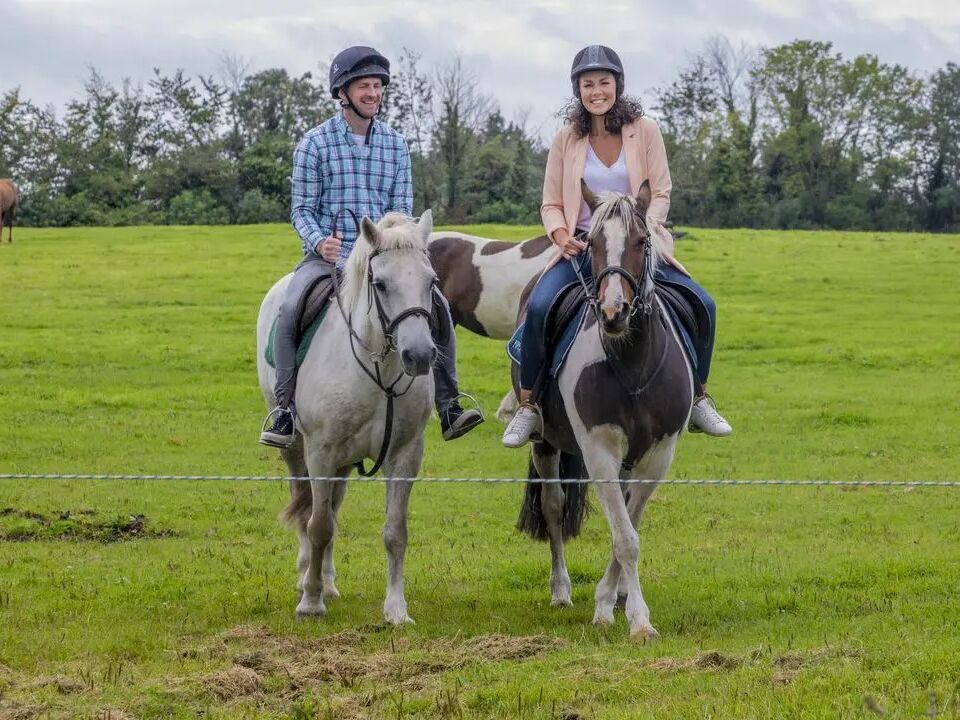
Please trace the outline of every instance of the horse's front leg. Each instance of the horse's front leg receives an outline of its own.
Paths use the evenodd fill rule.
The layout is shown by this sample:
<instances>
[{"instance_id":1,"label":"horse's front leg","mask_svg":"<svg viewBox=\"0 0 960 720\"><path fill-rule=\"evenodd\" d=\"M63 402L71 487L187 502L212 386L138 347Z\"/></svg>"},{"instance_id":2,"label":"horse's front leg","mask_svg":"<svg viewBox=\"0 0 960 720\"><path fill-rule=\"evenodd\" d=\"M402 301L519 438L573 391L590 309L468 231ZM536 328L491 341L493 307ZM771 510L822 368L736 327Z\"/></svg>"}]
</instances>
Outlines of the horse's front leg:
<instances>
[{"instance_id":1,"label":"horse's front leg","mask_svg":"<svg viewBox=\"0 0 960 720\"><path fill-rule=\"evenodd\" d=\"M565 495L563 487L560 483L543 483L541 491L541 508L549 537L551 552L551 574L550 581L552 606L567 607L572 606L571 591L571 583L565 560L563 537L562 532ZM558 450L547 443L539 442L533 445L533 462L539 476L543 479L558 479L560 474L560 455Z\"/></svg>"},{"instance_id":2,"label":"horse's front leg","mask_svg":"<svg viewBox=\"0 0 960 720\"><path fill-rule=\"evenodd\" d=\"M404 563L408 537L407 523L409 499L413 483L402 480L393 480L389 478L414 478L419 471L424 449L422 435L410 442L384 464L386 479L386 515L383 533L383 539L387 557L387 589L383 608L385 619L394 626L414 622L408 613L404 590Z\"/></svg>"},{"instance_id":3,"label":"horse's front leg","mask_svg":"<svg viewBox=\"0 0 960 720\"><path fill-rule=\"evenodd\" d=\"M604 480L596 484L596 492L611 531L613 556L621 572L612 572L611 566L598 583L595 594L594 624L612 624L620 578L624 580L627 592L626 615L629 624L631 636L643 639L656 637L657 632L650 623L649 610L642 595L638 576L639 538L627 510L624 494L618 482L610 482L620 476L620 443L618 434L607 431L591 433L590 441L584 449L584 459L591 480Z\"/></svg>"},{"instance_id":4,"label":"horse's front leg","mask_svg":"<svg viewBox=\"0 0 960 720\"><path fill-rule=\"evenodd\" d=\"M336 487L342 482L322 480L311 480L312 502L311 511L306 528L309 545L309 560L303 577L302 594L296 610L298 617L315 616L322 616L326 614L326 608L323 597L323 561L327 551L327 547L335 534L336 522L333 499ZM332 469L325 466L317 451L308 449L307 464L311 477L329 477Z\"/></svg>"}]
</instances>

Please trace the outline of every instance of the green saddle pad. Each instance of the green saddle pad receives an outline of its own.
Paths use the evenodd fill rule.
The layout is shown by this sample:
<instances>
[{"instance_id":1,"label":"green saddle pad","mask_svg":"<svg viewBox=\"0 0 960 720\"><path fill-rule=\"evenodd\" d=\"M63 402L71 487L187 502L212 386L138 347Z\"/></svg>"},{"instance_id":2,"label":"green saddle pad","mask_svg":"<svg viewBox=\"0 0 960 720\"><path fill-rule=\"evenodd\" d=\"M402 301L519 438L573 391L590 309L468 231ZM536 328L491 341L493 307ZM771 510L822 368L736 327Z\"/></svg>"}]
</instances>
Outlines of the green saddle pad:
<instances>
[{"instance_id":1,"label":"green saddle pad","mask_svg":"<svg viewBox=\"0 0 960 720\"><path fill-rule=\"evenodd\" d=\"M300 367L306 355L313 338L316 333L326 314L329 307L329 302L323 308L301 337L296 354L296 367ZM279 318L277 316L271 326L265 351L264 358L270 367L276 367L275 362L274 346L276 330Z\"/></svg>"}]
</instances>

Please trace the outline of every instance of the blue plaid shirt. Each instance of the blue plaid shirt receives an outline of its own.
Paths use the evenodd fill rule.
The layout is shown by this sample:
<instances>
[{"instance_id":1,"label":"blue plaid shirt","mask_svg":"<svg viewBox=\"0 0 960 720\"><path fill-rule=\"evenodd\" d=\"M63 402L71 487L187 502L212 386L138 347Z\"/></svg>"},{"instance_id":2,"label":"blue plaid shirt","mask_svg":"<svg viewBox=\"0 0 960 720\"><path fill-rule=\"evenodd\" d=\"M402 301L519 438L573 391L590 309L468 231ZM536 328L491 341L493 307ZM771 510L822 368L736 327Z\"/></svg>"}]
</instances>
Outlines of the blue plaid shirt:
<instances>
[{"instance_id":1,"label":"blue plaid shirt","mask_svg":"<svg viewBox=\"0 0 960 720\"><path fill-rule=\"evenodd\" d=\"M399 211L411 216L413 201L410 154L404 139L384 123L374 120L368 144L357 145L351 129L341 112L308 132L298 144L293 157L291 221L302 241L304 254L316 256L316 245L331 233L334 217L339 210L347 208L356 213L358 221L364 216L378 222L388 211ZM356 239L357 231L348 213L343 213L337 223L343 244L338 265L342 266Z\"/></svg>"}]
</instances>

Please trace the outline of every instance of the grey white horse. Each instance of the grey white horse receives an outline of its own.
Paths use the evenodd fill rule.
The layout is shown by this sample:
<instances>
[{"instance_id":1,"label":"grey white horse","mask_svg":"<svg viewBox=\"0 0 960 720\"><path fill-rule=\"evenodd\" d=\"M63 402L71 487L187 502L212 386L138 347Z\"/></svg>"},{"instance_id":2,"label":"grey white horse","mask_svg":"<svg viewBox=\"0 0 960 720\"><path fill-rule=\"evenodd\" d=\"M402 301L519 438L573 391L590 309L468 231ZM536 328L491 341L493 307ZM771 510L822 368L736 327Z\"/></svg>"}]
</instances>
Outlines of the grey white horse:
<instances>
[{"instance_id":1,"label":"grey white horse","mask_svg":"<svg viewBox=\"0 0 960 720\"><path fill-rule=\"evenodd\" d=\"M407 541L407 517L411 483L388 479L416 477L424 451L423 432L432 408L433 383L429 374L437 353L429 325L432 288L437 278L425 251L433 219L429 210L417 221L392 212L375 225L365 217L361 223L361 232L345 265L340 293L320 325L299 372L295 397L298 437L292 448L280 451L292 476L331 477L344 480L291 481L291 501L281 516L295 526L300 542L297 564L299 597L297 616L323 616L326 612L325 600L338 597L333 552L338 510L346 493L346 479L355 464L367 458L377 458L383 445L388 417L388 396L370 377L376 360L384 384L396 380L391 438L382 466L386 482L386 519L383 532L389 576L383 615L394 625L411 622L405 597L403 568ZM273 285L261 305L257 329L257 356L259 383L268 407L273 404L274 371L265 360L265 348L290 274Z\"/></svg>"}]
</instances>

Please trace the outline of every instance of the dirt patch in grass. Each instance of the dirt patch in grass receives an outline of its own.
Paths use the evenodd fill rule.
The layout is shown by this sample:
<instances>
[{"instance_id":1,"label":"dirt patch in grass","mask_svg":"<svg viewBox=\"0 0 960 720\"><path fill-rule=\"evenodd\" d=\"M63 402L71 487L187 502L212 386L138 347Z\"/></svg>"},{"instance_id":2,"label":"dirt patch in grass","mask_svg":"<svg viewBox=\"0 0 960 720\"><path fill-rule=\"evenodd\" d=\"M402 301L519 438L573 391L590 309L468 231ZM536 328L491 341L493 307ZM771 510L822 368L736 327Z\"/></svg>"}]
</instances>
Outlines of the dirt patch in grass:
<instances>
[{"instance_id":1,"label":"dirt patch in grass","mask_svg":"<svg viewBox=\"0 0 960 720\"><path fill-rule=\"evenodd\" d=\"M202 684L221 701L228 701L243 697L259 694L263 688L263 677L254 670L239 665L235 665L229 669L211 674L203 679Z\"/></svg>"},{"instance_id":2,"label":"dirt patch in grass","mask_svg":"<svg viewBox=\"0 0 960 720\"><path fill-rule=\"evenodd\" d=\"M46 707L42 705L30 705L18 703L17 701L0 699L0 720L31 720L37 717L46 711Z\"/></svg>"},{"instance_id":3,"label":"dirt patch in grass","mask_svg":"<svg viewBox=\"0 0 960 720\"><path fill-rule=\"evenodd\" d=\"M90 541L108 543L137 538L159 538L176 536L174 531L156 528L144 514L117 515L110 517L98 517L96 511L88 509L59 511L47 514L10 507L0 509L0 541L30 541L53 540Z\"/></svg>"},{"instance_id":4,"label":"dirt patch in grass","mask_svg":"<svg viewBox=\"0 0 960 720\"><path fill-rule=\"evenodd\" d=\"M477 663L504 661L521 661L544 655L564 645L563 639L547 636L518 637L502 635L488 635L462 639L448 638L428 640L407 637L380 626L346 630L326 636L309 637L275 634L266 627L240 626L224 632L219 639L223 646L223 656L233 663L229 668L201 677L199 690L227 703L251 702L254 698L259 706L297 707L323 691L337 707L319 709L345 718L370 716L370 703L386 702L381 695L387 687L412 696L423 693L433 696L444 672ZM196 693L197 683L186 677L172 681L177 693ZM205 649L196 654L212 656L208 640ZM179 650L181 656L194 655L190 647Z\"/></svg>"},{"instance_id":5,"label":"dirt patch in grass","mask_svg":"<svg viewBox=\"0 0 960 720\"><path fill-rule=\"evenodd\" d=\"M714 650L702 652L691 658L680 659L674 658L662 658L647 663L645 667L655 670L673 671L688 670L732 670L741 666L744 662L736 657L724 654Z\"/></svg>"},{"instance_id":6,"label":"dirt patch in grass","mask_svg":"<svg viewBox=\"0 0 960 720\"><path fill-rule=\"evenodd\" d=\"M58 693L65 695L80 693L87 689L87 685L79 681L63 676L54 676L50 677L39 677L25 686L30 689L49 687L55 688Z\"/></svg>"}]
</instances>

